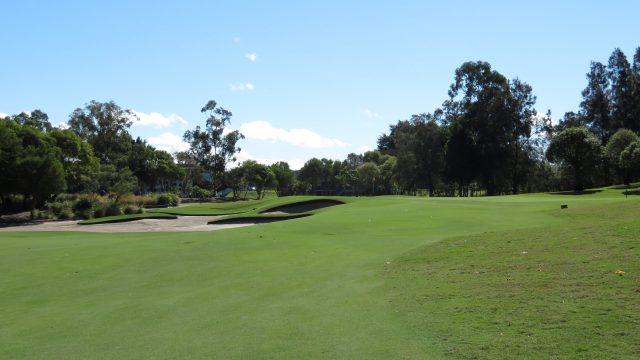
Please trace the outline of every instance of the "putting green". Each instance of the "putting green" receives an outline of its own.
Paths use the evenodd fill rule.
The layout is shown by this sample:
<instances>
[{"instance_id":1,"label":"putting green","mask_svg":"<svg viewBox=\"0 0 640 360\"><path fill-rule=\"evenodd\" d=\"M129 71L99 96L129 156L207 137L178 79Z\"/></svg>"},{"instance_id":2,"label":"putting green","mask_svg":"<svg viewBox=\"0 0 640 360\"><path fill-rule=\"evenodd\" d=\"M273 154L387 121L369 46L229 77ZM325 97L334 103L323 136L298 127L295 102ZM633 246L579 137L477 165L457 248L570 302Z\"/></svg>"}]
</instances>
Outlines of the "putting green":
<instances>
[{"instance_id":1,"label":"putting green","mask_svg":"<svg viewBox=\"0 0 640 360\"><path fill-rule=\"evenodd\" d=\"M571 233L579 236L594 220L578 214L613 214L618 204L625 204L624 211L639 214L637 197L626 199L618 189L583 195L555 195L545 194L484 198L434 198L388 197L350 199L347 204L324 209L309 217L237 229L199 233L100 234L78 233L0 233L0 334L4 357L29 359L250 358L402 358L481 357L473 346L476 340L464 337L471 333L481 333L491 327L472 316L469 325L456 321L443 325L456 310L446 306L420 307L428 289L413 286L412 277L419 273L406 266L409 258L440 266L429 271L458 269L466 258L439 248L470 235L480 251L505 235L510 237L540 234L543 229L557 229L572 224ZM462 279L457 279L459 289L433 301L447 301L446 296L459 296L471 302ZM505 260L504 252L479 252L486 262L499 264ZM451 285L446 277L438 277L436 283L414 283L443 288ZM639 343L637 328L628 330L629 344ZM512 299L495 294L498 308ZM559 357L574 357L561 351L563 344L557 344ZM547 251L555 252L554 242L549 242ZM552 311L541 307L531 307L531 311ZM534 238L543 244L549 241L544 236ZM530 311L525 301L519 311ZM561 211L560 204L569 204L569 209ZM451 332L451 336L426 329ZM628 255L637 262L637 251ZM612 305L609 314L620 310ZM425 310L440 311L431 316ZM247 211L259 210L250 204ZM607 248L596 249L606 255Z\"/></svg>"}]
</instances>

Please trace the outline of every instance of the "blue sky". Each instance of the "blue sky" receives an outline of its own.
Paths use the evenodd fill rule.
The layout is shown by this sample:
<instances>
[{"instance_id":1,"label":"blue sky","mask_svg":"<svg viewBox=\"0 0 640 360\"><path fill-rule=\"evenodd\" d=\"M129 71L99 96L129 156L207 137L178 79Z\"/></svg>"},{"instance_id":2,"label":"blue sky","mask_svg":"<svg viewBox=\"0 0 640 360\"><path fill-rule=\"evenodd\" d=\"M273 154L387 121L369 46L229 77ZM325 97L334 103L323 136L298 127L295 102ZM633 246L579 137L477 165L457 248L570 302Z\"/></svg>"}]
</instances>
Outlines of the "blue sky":
<instances>
[{"instance_id":1,"label":"blue sky","mask_svg":"<svg viewBox=\"0 0 640 360\"><path fill-rule=\"evenodd\" d=\"M578 107L590 60L606 62L613 49L619 46L630 59L639 43L637 22L640 6L636 1L481 1L385 1L264 1L1 1L2 27L0 34L0 113L11 114L39 109L47 113L54 124L66 122L71 111L92 100L113 101L140 114L141 122L130 128L133 135L147 139L152 145L169 150L180 149L183 131L205 123L200 108L211 98L233 113L231 128L244 131L242 159L253 158L263 162L289 161L295 169L312 156L343 159L348 153L374 148L378 136L399 119L408 119L411 114L432 111L444 102L455 69L466 60L484 60L509 78L517 77L533 86L539 112L551 109L555 118Z\"/></svg>"}]
</instances>

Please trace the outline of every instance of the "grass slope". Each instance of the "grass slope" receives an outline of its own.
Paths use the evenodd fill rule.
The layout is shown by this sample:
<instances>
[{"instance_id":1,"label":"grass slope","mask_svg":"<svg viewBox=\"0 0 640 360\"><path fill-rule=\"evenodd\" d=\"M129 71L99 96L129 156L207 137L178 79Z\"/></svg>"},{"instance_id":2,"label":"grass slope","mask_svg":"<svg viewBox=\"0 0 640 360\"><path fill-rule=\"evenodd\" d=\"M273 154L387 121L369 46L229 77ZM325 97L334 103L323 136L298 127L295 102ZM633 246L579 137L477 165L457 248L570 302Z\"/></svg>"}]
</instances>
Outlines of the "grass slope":
<instances>
[{"instance_id":1,"label":"grass slope","mask_svg":"<svg viewBox=\"0 0 640 360\"><path fill-rule=\"evenodd\" d=\"M258 200L249 200L229 201L210 203L197 203L187 204L183 206L174 208L164 208L148 210L148 213L163 213L177 215L207 215L211 216L224 215L230 215L243 213L260 211L260 210L288 203L308 200L315 199L319 197L305 196L289 196L291 197L269 198Z\"/></svg>"},{"instance_id":2,"label":"grass slope","mask_svg":"<svg viewBox=\"0 0 640 360\"><path fill-rule=\"evenodd\" d=\"M0 240L0 336L4 357L21 359L256 358L383 358L506 357L533 349L541 357L589 357L611 348L605 343L616 336L625 337L629 343L612 354L631 358L637 350L636 294L638 253L632 247L639 234L631 222L608 230L606 246L578 251L594 220L590 213L612 214L618 203L630 217L639 214L637 197L625 200L618 189L587 195L531 195L474 199L392 197L362 198L322 211L310 217L252 227L204 233L143 233L115 235L98 233L1 233ZM561 301L573 301L573 311L598 316L604 337L589 329L592 320L559 322L572 309ZM528 328L541 342L558 336L557 347L524 348L521 331ZM558 328L549 330L546 339L540 336L541 318ZM549 278L528 278L528 271L536 271L540 263ZM471 261L488 279L456 273L472 271ZM466 240L474 246L455 252L450 244ZM499 327L504 334L497 344L487 341ZM435 276L431 284L418 277L440 272L451 276ZM494 245L502 238L512 239L508 245ZM619 268L628 272L621 277L610 272ZM566 231L555 239L547 231ZM569 204L569 210L560 211L559 204ZM546 263L542 254L555 253L551 257ZM606 260L600 263L591 250ZM570 245L561 240L574 237ZM435 291L431 302L424 299ZM504 280L508 269L512 280ZM587 244L597 245L596 237Z\"/></svg>"},{"instance_id":3,"label":"grass slope","mask_svg":"<svg viewBox=\"0 0 640 360\"><path fill-rule=\"evenodd\" d=\"M640 213L640 202L635 201L566 211L558 214L564 224L530 230L496 232L455 238L422 247L389 264L386 269L390 295L389 299L399 316L414 332L421 348L436 348L454 358L540 358L631 359L640 357L640 226L637 220Z\"/></svg>"},{"instance_id":4,"label":"grass slope","mask_svg":"<svg viewBox=\"0 0 640 360\"><path fill-rule=\"evenodd\" d=\"M175 219L178 217L170 214L158 213L143 213L141 214L135 214L125 215L111 216L92 219L79 221L78 224L83 225L102 224L109 223L113 223L133 221L143 219Z\"/></svg>"}]
</instances>

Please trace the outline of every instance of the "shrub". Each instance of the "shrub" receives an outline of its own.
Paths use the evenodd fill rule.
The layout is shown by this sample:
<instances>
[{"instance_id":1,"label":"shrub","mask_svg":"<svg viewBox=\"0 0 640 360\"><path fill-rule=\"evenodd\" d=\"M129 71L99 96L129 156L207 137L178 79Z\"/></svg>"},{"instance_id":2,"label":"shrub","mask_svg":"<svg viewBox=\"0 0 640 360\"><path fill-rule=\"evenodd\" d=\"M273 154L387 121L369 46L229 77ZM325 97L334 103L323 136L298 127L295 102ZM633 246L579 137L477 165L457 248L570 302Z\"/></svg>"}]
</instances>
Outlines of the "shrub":
<instances>
[{"instance_id":1,"label":"shrub","mask_svg":"<svg viewBox=\"0 0 640 360\"><path fill-rule=\"evenodd\" d=\"M122 215L122 212L119 206L115 203L110 203L105 209L105 216L115 216Z\"/></svg>"},{"instance_id":2,"label":"shrub","mask_svg":"<svg viewBox=\"0 0 640 360\"><path fill-rule=\"evenodd\" d=\"M65 220L73 218L73 213L70 208L64 208L57 216L57 218L61 220Z\"/></svg>"},{"instance_id":3,"label":"shrub","mask_svg":"<svg viewBox=\"0 0 640 360\"><path fill-rule=\"evenodd\" d=\"M124 210L124 214L129 215L137 213L139 210L139 208L135 206L131 205L127 205Z\"/></svg>"},{"instance_id":4,"label":"shrub","mask_svg":"<svg viewBox=\"0 0 640 360\"><path fill-rule=\"evenodd\" d=\"M98 206L100 207L95 208L93 212L93 217L96 218L100 218L105 216L105 208L102 206Z\"/></svg>"},{"instance_id":5,"label":"shrub","mask_svg":"<svg viewBox=\"0 0 640 360\"><path fill-rule=\"evenodd\" d=\"M169 193L165 194L158 195L157 200L157 204L160 205L167 206L171 206L173 207L178 206L179 202L179 198L176 194Z\"/></svg>"},{"instance_id":6,"label":"shrub","mask_svg":"<svg viewBox=\"0 0 640 360\"><path fill-rule=\"evenodd\" d=\"M80 199L73 204L72 209L74 214L76 218L86 219L90 219L92 214L92 210L94 206L94 202L92 202L89 198L85 197Z\"/></svg>"}]
</instances>

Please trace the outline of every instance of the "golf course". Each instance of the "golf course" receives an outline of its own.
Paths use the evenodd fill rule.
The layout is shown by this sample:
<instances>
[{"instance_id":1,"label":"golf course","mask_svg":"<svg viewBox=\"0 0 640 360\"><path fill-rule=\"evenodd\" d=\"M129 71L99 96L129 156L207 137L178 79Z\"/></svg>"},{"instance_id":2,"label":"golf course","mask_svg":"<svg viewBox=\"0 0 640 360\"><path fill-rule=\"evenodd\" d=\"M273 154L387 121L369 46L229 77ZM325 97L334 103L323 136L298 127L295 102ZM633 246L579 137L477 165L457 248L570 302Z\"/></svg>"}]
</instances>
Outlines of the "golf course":
<instances>
[{"instance_id":1,"label":"golf course","mask_svg":"<svg viewBox=\"0 0 640 360\"><path fill-rule=\"evenodd\" d=\"M334 198L286 197L256 201L196 204L153 211L180 216L243 217L257 225L211 231L185 232L18 232L6 227L0 234L0 346L3 359L240 359L253 358L440 359L550 358L555 359L630 359L640 357L640 203L638 195L624 196L625 189L611 187L578 193L551 193L469 198L383 196ZM305 207L313 199L323 200L316 208ZM121 222L122 216L112 226L125 226L136 221ZM160 216L153 221L180 221ZM258 221L268 215L272 221Z\"/></svg>"}]
</instances>

